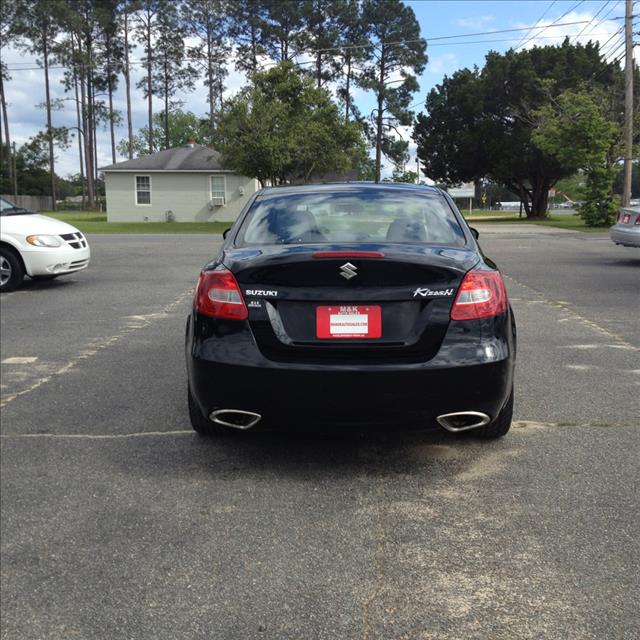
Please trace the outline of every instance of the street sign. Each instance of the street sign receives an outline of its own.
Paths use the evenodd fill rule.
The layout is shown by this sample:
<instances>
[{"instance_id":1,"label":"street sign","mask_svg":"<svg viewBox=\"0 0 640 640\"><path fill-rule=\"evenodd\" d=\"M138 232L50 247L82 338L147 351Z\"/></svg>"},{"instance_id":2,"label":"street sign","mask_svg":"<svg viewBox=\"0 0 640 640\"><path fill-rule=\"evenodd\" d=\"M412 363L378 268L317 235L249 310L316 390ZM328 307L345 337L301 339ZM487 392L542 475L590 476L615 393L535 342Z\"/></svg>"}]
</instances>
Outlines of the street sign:
<instances>
[{"instance_id":1,"label":"street sign","mask_svg":"<svg viewBox=\"0 0 640 640\"><path fill-rule=\"evenodd\" d=\"M473 182L468 183L464 183L456 187L450 188L447 190L449 194L452 198L473 198L475 195L475 186Z\"/></svg>"}]
</instances>

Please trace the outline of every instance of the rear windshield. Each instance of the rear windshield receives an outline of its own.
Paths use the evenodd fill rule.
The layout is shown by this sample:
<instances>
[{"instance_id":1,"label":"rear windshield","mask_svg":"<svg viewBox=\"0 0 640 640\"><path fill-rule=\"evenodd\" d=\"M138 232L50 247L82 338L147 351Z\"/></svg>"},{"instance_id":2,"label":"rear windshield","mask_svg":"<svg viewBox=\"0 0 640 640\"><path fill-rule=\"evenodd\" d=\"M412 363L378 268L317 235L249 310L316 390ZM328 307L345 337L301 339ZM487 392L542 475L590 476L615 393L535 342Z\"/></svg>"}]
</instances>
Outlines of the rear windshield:
<instances>
[{"instance_id":1,"label":"rear windshield","mask_svg":"<svg viewBox=\"0 0 640 640\"><path fill-rule=\"evenodd\" d=\"M368 190L359 192L328 192L275 195L257 200L242 223L237 242L240 246L247 245L296 244L315 243L369 243L386 242L454 245L461 246L465 244L464 234L446 200L438 194L431 195Z\"/></svg>"}]
</instances>

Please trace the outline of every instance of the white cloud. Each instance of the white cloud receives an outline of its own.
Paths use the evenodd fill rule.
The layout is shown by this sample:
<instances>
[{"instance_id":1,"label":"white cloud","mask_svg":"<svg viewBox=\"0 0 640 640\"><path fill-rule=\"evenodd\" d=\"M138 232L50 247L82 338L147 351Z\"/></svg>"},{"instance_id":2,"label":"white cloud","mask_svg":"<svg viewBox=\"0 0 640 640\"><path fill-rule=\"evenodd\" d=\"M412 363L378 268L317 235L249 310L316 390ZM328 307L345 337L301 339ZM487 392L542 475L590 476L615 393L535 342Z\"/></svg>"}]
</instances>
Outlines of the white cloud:
<instances>
[{"instance_id":1,"label":"white cloud","mask_svg":"<svg viewBox=\"0 0 640 640\"><path fill-rule=\"evenodd\" d=\"M558 45L562 43L566 37L570 37L572 44L585 44L590 41L599 42L603 52L608 60L612 60L618 48L618 41L622 42L623 34L616 35L623 25L622 21L611 19L615 16L611 13L607 19L602 20L602 15L595 17L593 12L578 12L574 11L563 17L559 24L570 23L580 23L563 26L552 25L557 19L549 18L534 24L517 23L514 27L521 28L541 27L529 32L523 31L521 43L515 43L522 48L527 49L537 46Z\"/></svg>"},{"instance_id":2,"label":"white cloud","mask_svg":"<svg viewBox=\"0 0 640 640\"><path fill-rule=\"evenodd\" d=\"M426 73L442 75L450 75L460 67L457 55L454 53L444 53L434 57L430 57L429 62L426 69Z\"/></svg>"},{"instance_id":3,"label":"white cloud","mask_svg":"<svg viewBox=\"0 0 640 640\"><path fill-rule=\"evenodd\" d=\"M483 15L479 16L467 17L456 20L455 24L461 27L475 30L483 28L494 21L495 17L491 15Z\"/></svg>"}]
</instances>

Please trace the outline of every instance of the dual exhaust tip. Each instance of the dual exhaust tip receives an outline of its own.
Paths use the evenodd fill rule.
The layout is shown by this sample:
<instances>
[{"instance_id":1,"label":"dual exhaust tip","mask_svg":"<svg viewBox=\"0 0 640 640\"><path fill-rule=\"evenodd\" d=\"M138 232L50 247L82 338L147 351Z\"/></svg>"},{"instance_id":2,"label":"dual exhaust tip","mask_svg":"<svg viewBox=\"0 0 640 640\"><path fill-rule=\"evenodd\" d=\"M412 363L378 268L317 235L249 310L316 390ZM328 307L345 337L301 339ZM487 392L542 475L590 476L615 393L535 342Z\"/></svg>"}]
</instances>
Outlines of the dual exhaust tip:
<instances>
[{"instance_id":1,"label":"dual exhaust tip","mask_svg":"<svg viewBox=\"0 0 640 640\"><path fill-rule=\"evenodd\" d=\"M439 425L448 431L456 433L484 426L490 422L490 417L485 413L473 411L465 411L439 415L436 419Z\"/></svg>"},{"instance_id":2,"label":"dual exhaust tip","mask_svg":"<svg viewBox=\"0 0 640 640\"><path fill-rule=\"evenodd\" d=\"M440 426L450 432L460 432L484 426L490 422L490 417L485 413L473 411L465 411L439 415L436 420ZM212 412L209 416L210 420L215 423L224 426L241 430L247 430L256 425L262 418L261 414L244 410L228 409L219 409Z\"/></svg>"},{"instance_id":3,"label":"dual exhaust tip","mask_svg":"<svg viewBox=\"0 0 640 640\"><path fill-rule=\"evenodd\" d=\"M256 425L261 419L261 414L243 410L227 409L221 409L213 411L208 418L213 422L217 424L241 430L246 430Z\"/></svg>"}]
</instances>

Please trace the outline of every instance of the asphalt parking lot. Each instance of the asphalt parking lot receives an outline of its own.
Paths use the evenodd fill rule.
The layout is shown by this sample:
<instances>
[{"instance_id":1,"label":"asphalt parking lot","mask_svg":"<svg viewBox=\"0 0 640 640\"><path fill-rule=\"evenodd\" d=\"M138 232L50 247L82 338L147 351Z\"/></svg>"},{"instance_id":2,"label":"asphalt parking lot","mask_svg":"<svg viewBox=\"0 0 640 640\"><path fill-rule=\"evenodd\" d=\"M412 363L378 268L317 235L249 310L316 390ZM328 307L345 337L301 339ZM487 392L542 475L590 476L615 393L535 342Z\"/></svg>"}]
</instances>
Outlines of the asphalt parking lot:
<instances>
[{"instance_id":1,"label":"asphalt parking lot","mask_svg":"<svg viewBox=\"0 0 640 640\"><path fill-rule=\"evenodd\" d=\"M249 433L204 441L191 432L186 412L183 331L197 272L219 243L215 236L93 236L91 267L86 272L45 284L28 282L22 290L1 296L2 427L1 626L2 638L196 638L483 639L542 638L609 639L636 638L640 619L640 521L637 505L640 446L640 251L613 246L605 235L525 227L479 226L483 250L501 265L518 322L519 340L514 428L503 441L484 443L429 431L323 432Z\"/></svg>"}]
</instances>

